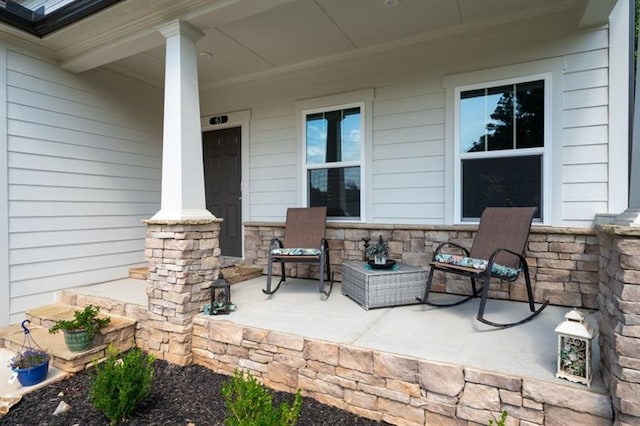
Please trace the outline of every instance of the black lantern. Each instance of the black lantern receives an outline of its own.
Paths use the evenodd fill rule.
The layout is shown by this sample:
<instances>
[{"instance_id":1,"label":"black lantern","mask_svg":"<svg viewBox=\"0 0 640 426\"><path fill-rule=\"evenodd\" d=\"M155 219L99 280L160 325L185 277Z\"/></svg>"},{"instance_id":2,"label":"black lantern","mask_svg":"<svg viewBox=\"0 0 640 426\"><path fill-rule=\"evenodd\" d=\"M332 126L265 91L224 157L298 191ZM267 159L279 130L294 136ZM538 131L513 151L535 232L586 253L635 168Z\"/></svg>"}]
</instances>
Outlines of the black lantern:
<instances>
[{"instance_id":1,"label":"black lantern","mask_svg":"<svg viewBox=\"0 0 640 426\"><path fill-rule=\"evenodd\" d=\"M230 284L223 276L220 272L219 278L212 283L210 288L211 294L210 315L224 314L228 314L236 307L231 304L230 295Z\"/></svg>"}]
</instances>

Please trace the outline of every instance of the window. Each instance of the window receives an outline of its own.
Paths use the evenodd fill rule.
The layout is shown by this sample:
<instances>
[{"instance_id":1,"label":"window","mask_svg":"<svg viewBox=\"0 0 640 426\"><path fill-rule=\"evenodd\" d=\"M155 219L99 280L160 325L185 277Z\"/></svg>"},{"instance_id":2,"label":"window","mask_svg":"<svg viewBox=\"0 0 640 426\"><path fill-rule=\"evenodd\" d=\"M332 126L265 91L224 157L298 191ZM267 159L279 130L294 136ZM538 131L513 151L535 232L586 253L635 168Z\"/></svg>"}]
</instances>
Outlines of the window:
<instances>
[{"instance_id":1,"label":"window","mask_svg":"<svg viewBox=\"0 0 640 426\"><path fill-rule=\"evenodd\" d=\"M517 82L458 90L459 116L458 135L459 139L460 207L462 220L477 220L486 206L537 206L536 218L542 219L545 140L545 79Z\"/></svg>"},{"instance_id":2,"label":"window","mask_svg":"<svg viewBox=\"0 0 640 426\"><path fill-rule=\"evenodd\" d=\"M362 105L350 105L328 109L303 112L304 122L305 168L307 203L309 207L327 206L327 216L335 218L359 219L361 215L361 182L362 178L361 167L363 148L362 134L363 130Z\"/></svg>"}]
</instances>

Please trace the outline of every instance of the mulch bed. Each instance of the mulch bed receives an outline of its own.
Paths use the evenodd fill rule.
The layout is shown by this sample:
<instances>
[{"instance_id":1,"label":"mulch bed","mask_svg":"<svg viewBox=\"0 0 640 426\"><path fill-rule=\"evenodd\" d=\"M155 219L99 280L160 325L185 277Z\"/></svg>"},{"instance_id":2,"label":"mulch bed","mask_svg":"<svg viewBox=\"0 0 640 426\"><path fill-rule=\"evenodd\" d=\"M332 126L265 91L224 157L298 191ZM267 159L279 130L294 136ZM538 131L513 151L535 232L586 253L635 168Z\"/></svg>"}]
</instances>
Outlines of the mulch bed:
<instances>
[{"instance_id":1,"label":"mulch bed","mask_svg":"<svg viewBox=\"0 0 640 426\"><path fill-rule=\"evenodd\" d=\"M215 373L202 366L193 365L182 367L158 360L154 363L155 373L151 395L141 403L135 415L126 421L125 425L174 425L207 426L223 425L227 413L225 404L221 394L221 385L231 377ZM90 374L80 373L67 379L50 385L28 394L4 416L0 420L0 425L24 426L41 425L89 425L93 426L110 425L107 417L93 407L88 396L91 380ZM304 398L298 425L387 425L388 423L362 418L348 412L322 404L310 398ZM293 395L280 392L273 392L274 402L278 404L284 401L293 401ZM58 415L52 414L61 401L65 401L71 407L69 411Z\"/></svg>"}]
</instances>

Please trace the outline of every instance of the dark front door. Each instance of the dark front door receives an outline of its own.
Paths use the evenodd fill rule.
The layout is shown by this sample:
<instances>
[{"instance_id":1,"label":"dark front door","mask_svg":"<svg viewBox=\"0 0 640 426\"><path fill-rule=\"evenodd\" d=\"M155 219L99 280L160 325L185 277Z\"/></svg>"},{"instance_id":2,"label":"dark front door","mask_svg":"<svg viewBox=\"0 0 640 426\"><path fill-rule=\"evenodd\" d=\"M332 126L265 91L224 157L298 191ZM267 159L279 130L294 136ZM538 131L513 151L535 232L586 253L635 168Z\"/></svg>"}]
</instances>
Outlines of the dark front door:
<instances>
[{"instance_id":1,"label":"dark front door","mask_svg":"<svg viewBox=\"0 0 640 426\"><path fill-rule=\"evenodd\" d=\"M206 208L217 217L224 219L221 225L220 244L222 256L242 257L241 224L241 127L220 130L210 131L203 133L203 151L206 203Z\"/></svg>"}]
</instances>

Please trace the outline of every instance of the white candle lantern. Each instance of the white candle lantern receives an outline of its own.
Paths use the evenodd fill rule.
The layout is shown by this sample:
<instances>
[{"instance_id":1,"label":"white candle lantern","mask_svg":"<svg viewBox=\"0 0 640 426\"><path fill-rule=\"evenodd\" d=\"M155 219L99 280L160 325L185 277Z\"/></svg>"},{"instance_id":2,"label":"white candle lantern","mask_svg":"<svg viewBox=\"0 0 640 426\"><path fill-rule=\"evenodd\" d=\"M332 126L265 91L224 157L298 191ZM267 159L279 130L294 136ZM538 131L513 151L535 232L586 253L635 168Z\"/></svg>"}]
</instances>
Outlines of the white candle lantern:
<instances>
[{"instance_id":1,"label":"white candle lantern","mask_svg":"<svg viewBox=\"0 0 640 426\"><path fill-rule=\"evenodd\" d=\"M556 377L566 379L573 382L580 383L590 386L592 381L592 341L597 332L585 321L585 315L576 309L573 309L564 316L565 320L556 327L555 331L558 335L557 370Z\"/></svg>"}]
</instances>

